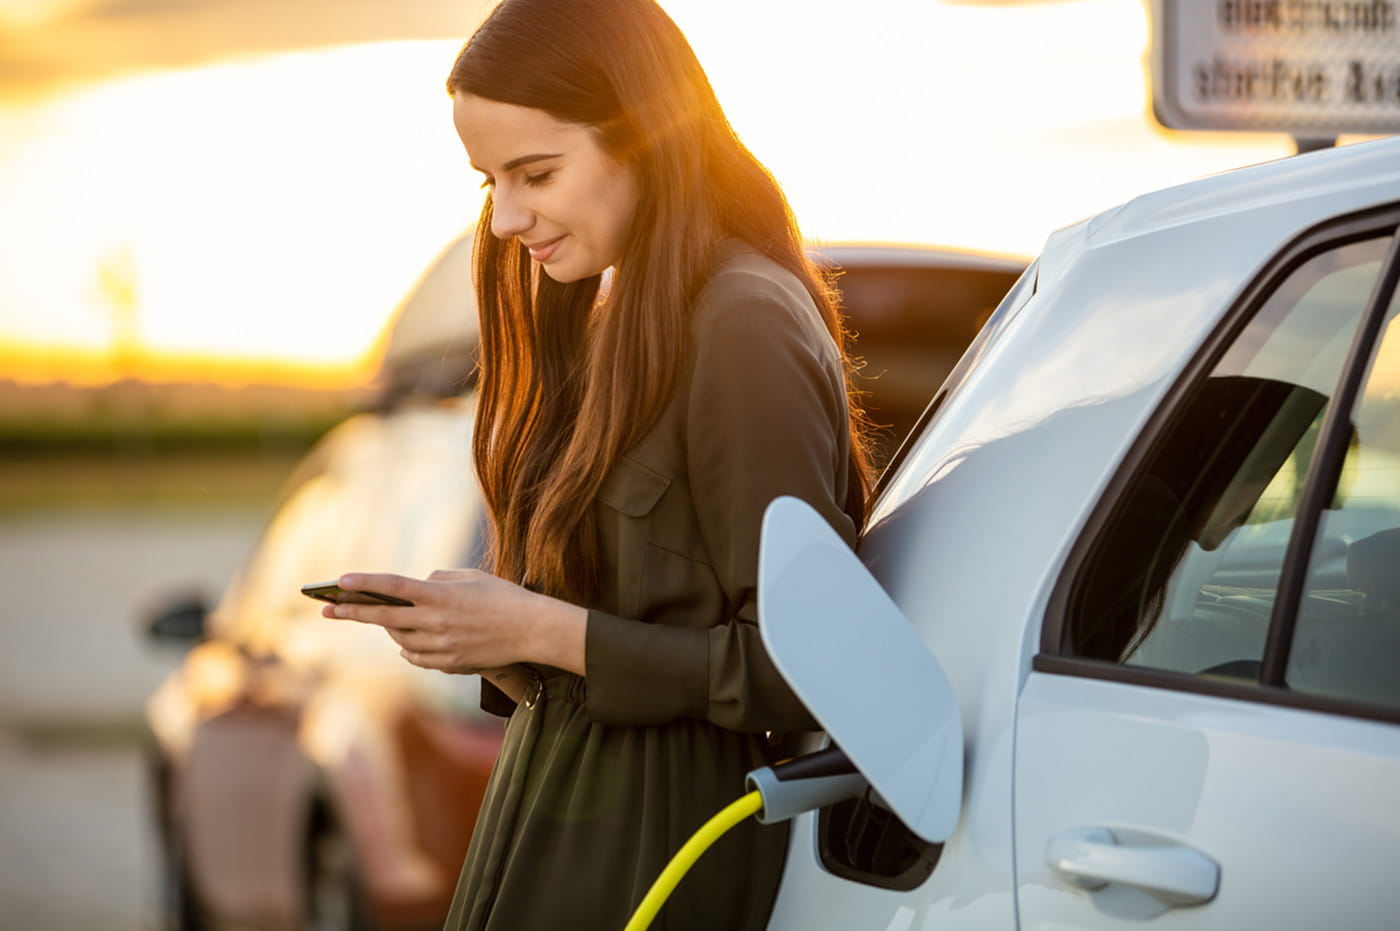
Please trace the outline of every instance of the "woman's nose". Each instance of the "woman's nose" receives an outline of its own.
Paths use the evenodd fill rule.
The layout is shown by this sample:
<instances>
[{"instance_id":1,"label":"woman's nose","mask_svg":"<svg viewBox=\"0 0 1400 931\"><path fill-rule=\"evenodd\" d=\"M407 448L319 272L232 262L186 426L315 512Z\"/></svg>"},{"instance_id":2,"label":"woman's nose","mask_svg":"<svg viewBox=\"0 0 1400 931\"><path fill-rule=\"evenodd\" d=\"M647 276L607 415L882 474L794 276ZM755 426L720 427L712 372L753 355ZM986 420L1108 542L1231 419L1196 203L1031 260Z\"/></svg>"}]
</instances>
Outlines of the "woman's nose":
<instances>
[{"instance_id":1,"label":"woman's nose","mask_svg":"<svg viewBox=\"0 0 1400 931\"><path fill-rule=\"evenodd\" d=\"M509 195L503 196L499 188L493 194L491 232L497 239L507 239L521 235L533 225L533 214L521 203L519 198Z\"/></svg>"}]
</instances>

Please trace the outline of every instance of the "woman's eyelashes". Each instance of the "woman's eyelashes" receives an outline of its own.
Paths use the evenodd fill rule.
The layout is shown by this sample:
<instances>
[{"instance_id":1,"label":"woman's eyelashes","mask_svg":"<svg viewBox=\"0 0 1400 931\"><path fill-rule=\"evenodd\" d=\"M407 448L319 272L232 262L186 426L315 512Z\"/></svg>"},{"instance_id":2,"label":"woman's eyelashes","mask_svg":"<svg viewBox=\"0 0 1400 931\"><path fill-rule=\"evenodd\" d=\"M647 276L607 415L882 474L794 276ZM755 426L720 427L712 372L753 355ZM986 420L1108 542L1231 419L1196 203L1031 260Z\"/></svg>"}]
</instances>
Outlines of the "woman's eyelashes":
<instances>
[{"instance_id":1,"label":"woman's eyelashes","mask_svg":"<svg viewBox=\"0 0 1400 931\"><path fill-rule=\"evenodd\" d=\"M552 170L523 175L523 184L528 187L540 187L550 183L556 171ZM487 175L481 183L480 188L485 189L495 189L495 179Z\"/></svg>"}]
</instances>

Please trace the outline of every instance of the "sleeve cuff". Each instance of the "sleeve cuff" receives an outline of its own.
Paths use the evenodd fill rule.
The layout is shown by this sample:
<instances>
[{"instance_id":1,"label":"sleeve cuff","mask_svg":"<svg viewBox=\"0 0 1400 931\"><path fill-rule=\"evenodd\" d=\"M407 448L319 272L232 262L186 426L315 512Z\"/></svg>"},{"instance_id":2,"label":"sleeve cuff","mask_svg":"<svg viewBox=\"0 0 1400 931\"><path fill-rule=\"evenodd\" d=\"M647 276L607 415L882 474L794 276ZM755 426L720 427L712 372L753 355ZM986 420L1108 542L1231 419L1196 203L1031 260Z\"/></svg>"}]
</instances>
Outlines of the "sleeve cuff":
<instances>
[{"instance_id":1,"label":"sleeve cuff","mask_svg":"<svg viewBox=\"0 0 1400 931\"><path fill-rule=\"evenodd\" d=\"M677 628L624 619L599 611L589 610L585 638L585 665L589 719L601 724L639 726L660 724L684 717L705 718L708 702L708 631L701 629Z\"/></svg>"},{"instance_id":2,"label":"sleeve cuff","mask_svg":"<svg viewBox=\"0 0 1400 931\"><path fill-rule=\"evenodd\" d=\"M516 703L502 690L482 677L480 685L480 708L487 713L502 717L510 717L516 708Z\"/></svg>"}]
</instances>

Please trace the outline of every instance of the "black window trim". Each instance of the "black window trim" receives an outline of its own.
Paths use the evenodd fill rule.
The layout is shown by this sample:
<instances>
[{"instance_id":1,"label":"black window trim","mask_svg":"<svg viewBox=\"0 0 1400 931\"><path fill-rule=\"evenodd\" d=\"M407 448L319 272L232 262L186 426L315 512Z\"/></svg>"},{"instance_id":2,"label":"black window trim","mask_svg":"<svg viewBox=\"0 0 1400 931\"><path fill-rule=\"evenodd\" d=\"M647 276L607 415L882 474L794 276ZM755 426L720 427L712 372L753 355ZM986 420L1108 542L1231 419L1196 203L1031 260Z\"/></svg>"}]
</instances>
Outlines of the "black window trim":
<instances>
[{"instance_id":1,"label":"black window trim","mask_svg":"<svg viewBox=\"0 0 1400 931\"><path fill-rule=\"evenodd\" d=\"M1287 662L1287 648L1275 639L1291 635L1304 580L1288 581L1289 607L1275 603L1259 684L1074 656L1070 652L1068 617L1080 576L1096 540L1123 505L1131 483L1166 438L1189 397L1229 349L1280 283L1304 263L1320 254L1359 241L1389 236L1393 239L1344 366L1341 382L1322 424L1317 456L1305 482L1299 514L1312 514L1312 531L1305 537L1295 525L1282 571L1295 571L1309 559L1322 498L1344 457L1346 442L1343 430L1367 366L1357 364L1358 352L1368 357L1400 276L1400 201L1325 221L1301 233L1277 252L1245 289L1166 394L1123 459L1070 550L1048 602L1038 653L1032 659L1033 670L1283 706L1400 724L1400 709L1325 695L1292 691L1278 684ZM1286 631L1280 629L1282 610L1289 611ZM1286 591L1281 588L1277 601L1282 603ZM1277 678L1267 678L1277 666Z\"/></svg>"},{"instance_id":2,"label":"black window trim","mask_svg":"<svg viewBox=\"0 0 1400 931\"><path fill-rule=\"evenodd\" d=\"M1109 661L1071 656L1037 654L1033 659L1033 669L1040 672L1203 695L1340 715L1385 723L1400 724L1400 709L1343 698L1236 680L1210 678L1197 674L1147 667L1127 666Z\"/></svg>"}]
</instances>

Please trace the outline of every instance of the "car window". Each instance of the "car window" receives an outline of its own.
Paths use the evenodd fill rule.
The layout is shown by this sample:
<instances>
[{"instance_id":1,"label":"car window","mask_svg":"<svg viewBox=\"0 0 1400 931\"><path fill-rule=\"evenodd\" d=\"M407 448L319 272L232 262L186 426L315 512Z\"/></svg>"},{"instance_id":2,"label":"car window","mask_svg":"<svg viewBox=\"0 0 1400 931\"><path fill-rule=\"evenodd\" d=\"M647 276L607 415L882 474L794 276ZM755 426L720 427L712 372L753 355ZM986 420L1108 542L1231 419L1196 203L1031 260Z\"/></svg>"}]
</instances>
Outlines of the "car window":
<instances>
[{"instance_id":1,"label":"car window","mask_svg":"<svg viewBox=\"0 0 1400 931\"><path fill-rule=\"evenodd\" d=\"M1350 414L1350 440L1330 506L1322 512L1296 620L1285 680L1292 690L1400 707L1400 326L1395 319L1400 306L1399 297L1392 302L1360 395Z\"/></svg>"},{"instance_id":2,"label":"car window","mask_svg":"<svg viewBox=\"0 0 1400 931\"><path fill-rule=\"evenodd\" d=\"M1387 253L1389 236L1330 247L1302 261L1276 284L1203 381L1193 387L1133 477L1089 551L1070 601L1069 644L1074 655L1129 665L1245 681L1258 681L1283 566L1321 426ZM1345 556L1345 543L1330 537L1317 554L1329 571Z\"/></svg>"}]
</instances>

